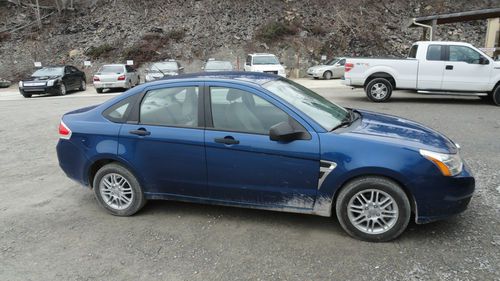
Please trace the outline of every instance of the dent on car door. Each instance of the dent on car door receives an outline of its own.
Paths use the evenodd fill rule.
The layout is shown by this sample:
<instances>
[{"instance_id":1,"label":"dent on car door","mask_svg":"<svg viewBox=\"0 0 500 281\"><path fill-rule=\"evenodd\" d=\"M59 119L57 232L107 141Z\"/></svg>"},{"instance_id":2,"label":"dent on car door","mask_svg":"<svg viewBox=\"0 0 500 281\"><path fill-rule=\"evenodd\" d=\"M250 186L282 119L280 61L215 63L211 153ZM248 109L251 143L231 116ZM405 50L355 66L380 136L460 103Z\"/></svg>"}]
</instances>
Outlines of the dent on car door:
<instances>
[{"instance_id":1,"label":"dent on car door","mask_svg":"<svg viewBox=\"0 0 500 281\"><path fill-rule=\"evenodd\" d=\"M202 124L204 119L200 115L201 106L200 84L178 84L178 85L152 89L147 91L141 101L135 107L128 122L122 125L120 133L118 156L133 164L140 173L144 181L145 194L150 197L159 196L173 196L206 197L206 175L205 152Z\"/></svg>"},{"instance_id":2,"label":"dent on car door","mask_svg":"<svg viewBox=\"0 0 500 281\"><path fill-rule=\"evenodd\" d=\"M278 209L283 208L290 208L289 210L303 211L312 209L317 191L319 168L319 144L318 137L313 130L296 121L291 115L268 100L257 94L255 90L215 84L208 88L209 94L206 107L210 113L207 119L207 128L205 135L207 162L208 185L210 197L216 200ZM282 122L293 123L294 127L307 133L308 139L297 140L286 142L270 140L269 131L271 127Z\"/></svg>"}]
</instances>

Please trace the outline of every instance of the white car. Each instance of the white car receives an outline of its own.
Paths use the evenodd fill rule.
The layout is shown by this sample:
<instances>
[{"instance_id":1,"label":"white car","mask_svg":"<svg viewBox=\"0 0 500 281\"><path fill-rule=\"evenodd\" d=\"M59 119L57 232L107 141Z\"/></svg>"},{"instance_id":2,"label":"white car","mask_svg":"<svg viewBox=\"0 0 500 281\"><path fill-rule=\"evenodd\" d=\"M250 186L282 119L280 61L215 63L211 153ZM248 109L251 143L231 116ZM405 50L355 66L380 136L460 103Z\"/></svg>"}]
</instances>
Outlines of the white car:
<instances>
[{"instance_id":1,"label":"white car","mask_svg":"<svg viewBox=\"0 0 500 281\"><path fill-rule=\"evenodd\" d=\"M254 53L247 56L244 68L245 71L258 72L270 73L278 75L284 77L286 77L285 69L283 65L281 65L278 59L275 55L271 54L263 53Z\"/></svg>"},{"instance_id":2,"label":"white car","mask_svg":"<svg viewBox=\"0 0 500 281\"><path fill-rule=\"evenodd\" d=\"M103 65L99 70L93 77L93 83L97 93L102 93L104 89L112 89L114 88L129 89L139 84L139 75L137 71L129 65L121 64L112 64L108 65Z\"/></svg>"},{"instance_id":3,"label":"white car","mask_svg":"<svg viewBox=\"0 0 500 281\"><path fill-rule=\"evenodd\" d=\"M393 89L402 89L415 90L419 93L430 94L478 96L482 98L493 100L496 105L500 105L500 62L496 62L480 50L467 43L457 42L423 41L414 43L411 48L407 59L383 59L347 58L345 65L345 77L344 84L353 87L364 87L367 97L374 102L383 102L389 100Z\"/></svg>"},{"instance_id":4,"label":"white car","mask_svg":"<svg viewBox=\"0 0 500 281\"><path fill-rule=\"evenodd\" d=\"M311 67L307 70L307 75L315 79L324 78L322 79L328 80L334 78L342 78L344 74L344 66L346 59L344 58L334 58L324 64L318 65Z\"/></svg>"}]
</instances>

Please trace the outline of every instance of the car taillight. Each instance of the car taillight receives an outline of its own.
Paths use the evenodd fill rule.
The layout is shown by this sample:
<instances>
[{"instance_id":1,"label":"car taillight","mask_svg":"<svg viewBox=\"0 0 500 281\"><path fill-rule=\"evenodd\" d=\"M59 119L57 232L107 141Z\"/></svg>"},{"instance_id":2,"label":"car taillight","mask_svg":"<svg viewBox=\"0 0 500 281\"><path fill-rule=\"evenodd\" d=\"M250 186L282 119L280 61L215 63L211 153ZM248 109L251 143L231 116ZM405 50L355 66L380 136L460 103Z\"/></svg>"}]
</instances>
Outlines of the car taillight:
<instances>
[{"instance_id":1,"label":"car taillight","mask_svg":"<svg viewBox=\"0 0 500 281\"><path fill-rule=\"evenodd\" d=\"M66 124L61 120L60 124L59 125L59 134L60 138L65 139L70 139L72 134L72 132Z\"/></svg>"},{"instance_id":2,"label":"car taillight","mask_svg":"<svg viewBox=\"0 0 500 281\"><path fill-rule=\"evenodd\" d=\"M125 80L125 75L121 75L116 79L120 81Z\"/></svg>"},{"instance_id":3,"label":"car taillight","mask_svg":"<svg viewBox=\"0 0 500 281\"><path fill-rule=\"evenodd\" d=\"M94 76L93 79L93 81L100 81L100 78L96 76Z\"/></svg>"},{"instance_id":4,"label":"car taillight","mask_svg":"<svg viewBox=\"0 0 500 281\"><path fill-rule=\"evenodd\" d=\"M354 64L352 63L345 63L345 72L348 72L354 68Z\"/></svg>"}]
</instances>

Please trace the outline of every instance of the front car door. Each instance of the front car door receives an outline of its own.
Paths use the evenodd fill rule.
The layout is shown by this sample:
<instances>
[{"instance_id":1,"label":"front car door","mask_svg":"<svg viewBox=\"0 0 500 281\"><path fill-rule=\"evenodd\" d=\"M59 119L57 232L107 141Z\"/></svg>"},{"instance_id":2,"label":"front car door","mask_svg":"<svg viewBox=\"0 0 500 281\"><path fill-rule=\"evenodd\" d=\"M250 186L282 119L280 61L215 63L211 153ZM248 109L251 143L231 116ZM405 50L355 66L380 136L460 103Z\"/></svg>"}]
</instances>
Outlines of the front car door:
<instances>
[{"instance_id":1,"label":"front car door","mask_svg":"<svg viewBox=\"0 0 500 281\"><path fill-rule=\"evenodd\" d=\"M480 64L481 60L488 62L490 61L488 59L475 50L467 46L455 45L451 45L446 47L448 48L448 57L446 63L446 69L444 73L442 88L443 90L458 91L476 91L481 92L491 90L491 86L489 83L490 76L492 68L490 64Z\"/></svg>"},{"instance_id":2,"label":"front car door","mask_svg":"<svg viewBox=\"0 0 500 281\"><path fill-rule=\"evenodd\" d=\"M211 83L207 89L209 97L206 101L207 119L205 137L209 196L213 199L231 204L238 204L262 208L277 209L300 212L307 212L312 209L317 191L319 172L319 138L312 128L293 112L265 94L256 89L220 82L222 83ZM269 128L281 122L291 122L309 134L309 139L281 142L269 140Z\"/></svg>"},{"instance_id":3,"label":"front car door","mask_svg":"<svg viewBox=\"0 0 500 281\"><path fill-rule=\"evenodd\" d=\"M118 156L138 169L142 177L146 195L151 197L158 196L163 197L167 196L188 197L206 197L206 170L203 122L203 106L201 91L203 83L188 83L184 82L152 87L148 88L141 99L134 107L127 122L123 124L120 132Z\"/></svg>"}]
</instances>

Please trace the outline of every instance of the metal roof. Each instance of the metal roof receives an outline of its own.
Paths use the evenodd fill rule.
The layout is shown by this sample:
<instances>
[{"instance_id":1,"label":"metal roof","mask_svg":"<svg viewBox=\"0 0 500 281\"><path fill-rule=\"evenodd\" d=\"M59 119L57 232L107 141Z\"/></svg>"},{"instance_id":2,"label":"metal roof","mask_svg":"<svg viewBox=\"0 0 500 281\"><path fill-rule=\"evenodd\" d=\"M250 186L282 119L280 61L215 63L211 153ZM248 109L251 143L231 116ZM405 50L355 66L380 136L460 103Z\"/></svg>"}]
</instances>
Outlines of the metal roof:
<instances>
[{"instance_id":1,"label":"metal roof","mask_svg":"<svg viewBox=\"0 0 500 281\"><path fill-rule=\"evenodd\" d=\"M433 21L436 20L436 24L443 24L459 22L477 20L500 17L500 8L492 8L490 9L486 9L471 11L455 13L436 15L420 17L415 18L414 21L418 23L427 24L432 24ZM411 26L415 27L418 26L412 23Z\"/></svg>"}]
</instances>

